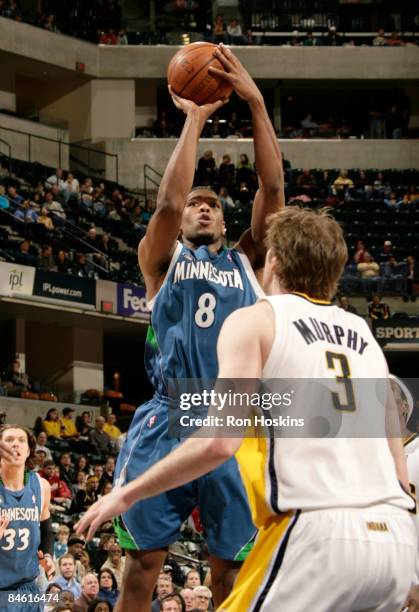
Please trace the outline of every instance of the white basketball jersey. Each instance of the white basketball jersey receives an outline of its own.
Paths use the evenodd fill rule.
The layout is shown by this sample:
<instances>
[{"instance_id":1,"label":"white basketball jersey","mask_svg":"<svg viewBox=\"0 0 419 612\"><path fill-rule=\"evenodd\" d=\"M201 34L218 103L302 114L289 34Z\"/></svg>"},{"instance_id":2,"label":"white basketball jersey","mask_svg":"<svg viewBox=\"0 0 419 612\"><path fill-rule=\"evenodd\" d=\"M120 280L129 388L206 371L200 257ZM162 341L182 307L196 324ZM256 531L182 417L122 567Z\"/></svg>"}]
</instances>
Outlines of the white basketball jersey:
<instances>
[{"instance_id":1,"label":"white basketball jersey","mask_svg":"<svg viewBox=\"0 0 419 612\"><path fill-rule=\"evenodd\" d=\"M263 379L301 379L295 383L297 400L290 407L288 413L292 418L294 409L297 416L305 422L304 435L312 431L312 437L271 436L268 440L268 456L265 468L265 501L274 513L294 509L315 509L339 507L365 507L376 504L390 504L400 508L412 508L412 499L401 489L385 432L384 403L375 383L378 378L385 389L388 372L386 361L366 322L362 318L328 303L312 300L300 294L288 294L266 297L275 312L276 331L273 345L262 374ZM322 431L318 424L336 429L331 438L315 432ZM324 379L317 385L320 391L316 391L316 379Z\"/></svg>"},{"instance_id":2,"label":"white basketball jersey","mask_svg":"<svg viewBox=\"0 0 419 612\"><path fill-rule=\"evenodd\" d=\"M405 448L409 480L411 488L411 492L417 500L419 495L419 436L415 434L405 441ZM417 535L418 550L416 562L415 576L414 585L419 585L419 510L417 507L414 516L413 514Z\"/></svg>"}]
</instances>

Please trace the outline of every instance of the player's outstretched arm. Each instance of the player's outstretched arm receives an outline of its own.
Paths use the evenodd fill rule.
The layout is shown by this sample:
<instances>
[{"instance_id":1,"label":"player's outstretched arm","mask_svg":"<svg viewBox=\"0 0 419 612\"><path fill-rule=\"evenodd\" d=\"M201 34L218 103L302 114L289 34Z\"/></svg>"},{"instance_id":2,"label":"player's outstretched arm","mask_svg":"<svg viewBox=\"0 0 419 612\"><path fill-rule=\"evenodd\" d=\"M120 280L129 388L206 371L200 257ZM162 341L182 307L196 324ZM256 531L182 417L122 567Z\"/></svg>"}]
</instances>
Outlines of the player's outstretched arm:
<instances>
[{"instance_id":1,"label":"player's outstretched arm","mask_svg":"<svg viewBox=\"0 0 419 612\"><path fill-rule=\"evenodd\" d=\"M173 253L180 229L183 210L186 202L186 198L192 187L195 170L197 147L200 135L207 118L225 102L220 100L212 104L198 106L191 101L178 97L171 92L175 105L186 114L186 120L180 137L164 173L158 192L156 210L149 222L146 234L140 243L138 248L139 264L146 281L158 280L164 273Z\"/></svg>"},{"instance_id":2,"label":"player's outstretched arm","mask_svg":"<svg viewBox=\"0 0 419 612\"><path fill-rule=\"evenodd\" d=\"M252 114L252 118L255 158L259 181L259 188L255 196L252 212L251 231L251 236L256 253L252 253L252 246L248 240L248 235L241 246L254 262L255 256L264 257L264 247L263 243L266 232L266 217L285 206L284 179L281 153L278 141L264 102L262 94L249 74L231 50L221 44L216 54L218 59L222 62L227 74L214 68L209 68L213 73L222 76L232 84L237 94L248 102Z\"/></svg>"},{"instance_id":3,"label":"player's outstretched arm","mask_svg":"<svg viewBox=\"0 0 419 612\"><path fill-rule=\"evenodd\" d=\"M100 525L111 518L123 514L136 502L157 495L185 484L216 468L231 457L240 447L243 438L224 438L215 429L214 438L192 437L170 454L132 482L123 487L115 489L92 506L75 526L77 533L87 532L87 539L90 540ZM225 322L219 336L218 349L220 372L223 377L251 380L260 378L262 363L256 321L261 321L260 304L234 312Z\"/></svg>"}]
</instances>

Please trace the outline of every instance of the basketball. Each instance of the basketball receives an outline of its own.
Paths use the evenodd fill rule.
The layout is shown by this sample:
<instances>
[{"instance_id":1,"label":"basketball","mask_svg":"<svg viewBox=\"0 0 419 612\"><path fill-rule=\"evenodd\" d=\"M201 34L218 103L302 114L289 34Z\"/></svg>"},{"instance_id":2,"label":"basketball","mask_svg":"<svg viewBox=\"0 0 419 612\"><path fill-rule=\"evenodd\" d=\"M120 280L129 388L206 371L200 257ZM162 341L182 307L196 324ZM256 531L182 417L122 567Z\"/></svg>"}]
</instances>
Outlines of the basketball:
<instances>
[{"instance_id":1,"label":"basketball","mask_svg":"<svg viewBox=\"0 0 419 612\"><path fill-rule=\"evenodd\" d=\"M233 89L229 82L208 72L210 65L224 71L222 63L214 56L217 45L205 42L197 42L188 45L179 50L173 57L169 64L167 76L168 82L174 93L184 98L191 100L200 105L214 102L222 98L229 98Z\"/></svg>"}]
</instances>

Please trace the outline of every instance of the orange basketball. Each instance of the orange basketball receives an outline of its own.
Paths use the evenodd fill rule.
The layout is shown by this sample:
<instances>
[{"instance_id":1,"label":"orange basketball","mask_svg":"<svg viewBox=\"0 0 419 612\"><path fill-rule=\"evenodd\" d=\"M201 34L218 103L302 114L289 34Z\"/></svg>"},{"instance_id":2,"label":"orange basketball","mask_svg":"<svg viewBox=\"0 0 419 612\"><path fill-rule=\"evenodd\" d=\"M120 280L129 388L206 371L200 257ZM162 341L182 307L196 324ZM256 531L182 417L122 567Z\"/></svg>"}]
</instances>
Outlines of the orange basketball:
<instances>
[{"instance_id":1,"label":"orange basketball","mask_svg":"<svg viewBox=\"0 0 419 612\"><path fill-rule=\"evenodd\" d=\"M173 92L182 97L193 101L199 105L215 102L221 98L230 98L233 88L229 82L208 72L210 65L224 71L224 67L214 54L217 46L211 43L203 42L197 42L188 45L179 50L173 57L168 66L167 78Z\"/></svg>"}]
</instances>

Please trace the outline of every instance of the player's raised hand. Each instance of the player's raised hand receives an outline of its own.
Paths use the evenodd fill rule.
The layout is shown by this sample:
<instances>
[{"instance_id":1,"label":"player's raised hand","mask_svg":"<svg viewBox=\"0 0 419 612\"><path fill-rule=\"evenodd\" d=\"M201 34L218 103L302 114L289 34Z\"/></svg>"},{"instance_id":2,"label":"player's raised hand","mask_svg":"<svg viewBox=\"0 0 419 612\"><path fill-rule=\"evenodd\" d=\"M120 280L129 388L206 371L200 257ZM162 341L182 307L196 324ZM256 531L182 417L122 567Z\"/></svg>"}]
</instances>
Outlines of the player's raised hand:
<instances>
[{"instance_id":1,"label":"player's raised hand","mask_svg":"<svg viewBox=\"0 0 419 612\"><path fill-rule=\"evenodd\" d=\"M4 532L6 529L9 523L9 522L8 518L4 517L0 518L0 540L3 536Z\"/></svg>"},{"instance_id":2,"label":"player's raised hand","mask_svg":"<svg viewBox=\"0 0 419 612\"><path fill-rule=\"evenodd\" d=\"M191 100L186 99L181 97L174 93L170 85L168 87L171 96L176 107L181 110L187 115L191 112L195 112L200 115L204 122L217 110L228 101L224 99L217 100L216 102L210 104L206 104L199 106Z\"/></svg>"},{"instance_id":3,"label":"player's raised hand","mask_svg":"<svg viewBox=\"0 0 419 612\"><path fill-rule=\"evenodd\" d=\"M215 56L223 65L225 70L220 70L210 65L209 72L214 75L218 76L230 82L237 94L250 103L262 97L261 93L251 76L231 50L221 43L215 52Z\"/></svg>"},{"instance_id":4,"label":"player's raised hand","mask_svg":"<svg viewBox=\"0 0 419 612\"><path fill-rule=\"evenodd\" d=\"M78 522L74 526L75 531L79 536L87 531L86 541L90 541L99 527L104 523L117 516L119 516L128 510L128 506L124 500L120 488L116 488L110 493L104 496L92 505Z\"/></svg>"}]
</instances>

